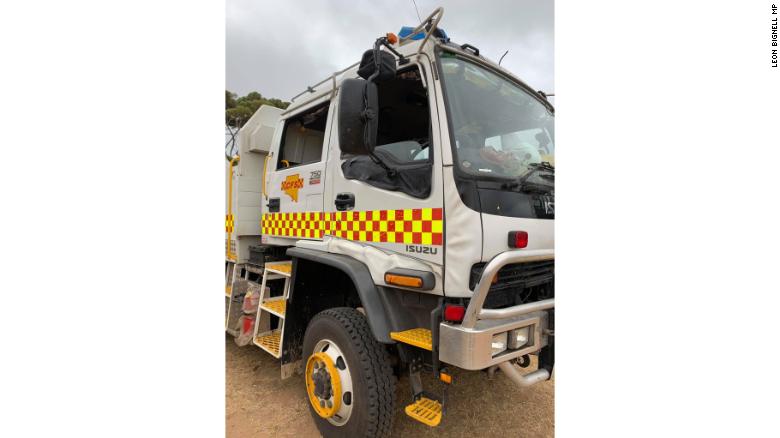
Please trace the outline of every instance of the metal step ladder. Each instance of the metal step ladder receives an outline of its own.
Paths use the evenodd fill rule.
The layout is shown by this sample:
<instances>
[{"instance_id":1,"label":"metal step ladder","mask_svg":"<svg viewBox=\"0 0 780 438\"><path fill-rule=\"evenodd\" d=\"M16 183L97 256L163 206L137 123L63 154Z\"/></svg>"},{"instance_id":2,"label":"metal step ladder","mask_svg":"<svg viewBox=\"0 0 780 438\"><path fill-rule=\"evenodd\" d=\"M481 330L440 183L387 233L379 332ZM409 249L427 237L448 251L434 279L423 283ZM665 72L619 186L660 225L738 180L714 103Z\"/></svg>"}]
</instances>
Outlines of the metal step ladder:
<instances>
[{"instance_id":1,"label":"metal step ladder","mask_svg":"<svg viewBox=\"0 0 780 438\"><path fill-rule=\"evenodd\" d=\"M289 295L292 261L265 263L260 291L261 296L256 318L253 339L254 344L266 351L276 358L280 359L286 309L286 303ZM283 296L273 297L267 296L266 288L267 282L284 278ZM271 328L271 315L279 318L278 326L274 329Z\"/></svg>"},{"instance_id":2,"label":"metal step ladder","mask_svg":"<svg viewBox=\"0 0 780 438\"><path fill-rule=\"evenodd\" d=\"M446 389L443 397L424 391L420 375L422 368L421 360L419 355L415 355L410 364L409 376L413 394L411 403L405 407L406 415L430 427L435 427L440 424L444 411L444 402L446 398ZM430 329L422 328L415 328L397 332L390 332L391 339L423 350L432 351L432 334ZM452 380L451 376L440 371L439 379L448 387Z\"/></svg>"}]
</instances>

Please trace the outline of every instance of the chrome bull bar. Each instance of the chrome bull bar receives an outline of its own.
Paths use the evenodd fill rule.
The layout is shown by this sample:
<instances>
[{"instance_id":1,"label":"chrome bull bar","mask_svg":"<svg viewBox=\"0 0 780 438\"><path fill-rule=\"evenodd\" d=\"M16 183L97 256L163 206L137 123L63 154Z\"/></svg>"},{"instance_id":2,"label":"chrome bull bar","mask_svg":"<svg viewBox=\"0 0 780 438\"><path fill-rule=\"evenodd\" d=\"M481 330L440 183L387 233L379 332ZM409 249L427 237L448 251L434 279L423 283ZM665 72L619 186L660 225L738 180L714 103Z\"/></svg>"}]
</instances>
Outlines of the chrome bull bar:
<instances>
[{"instance_id":1,"label":"chrome bull bar","mask_svg":"<svg viewBox=\"0 0 780 438\"><path fill-rule=\"evenodd\" d=\"M554 308L554 299L541 300L537 302L524 304L503 309L482 309L494 277L502 267L508 264L547 260L554 259L554 250L544 250L514 251L505 252L496 256L485 266L466 311L461 326L468 329L473 329L479 319L500 319L509 318L543 310Z\"/></svg>"},{"instance_id":2,"label":"chrome bull bar","mask_svg":"<svg viewBox=\"0 0 780 438\"><path fill-rule=\"evenodd\" d=\"M543 300L502 309L482 309L494 277L502 267L509 264L548 260L554 259L554 250L530 250L526 251L511 251L499 254L487 263L482 272L461 324L443 322L439 324L439 360L467 370L500 369L518 386L527 386L550 378L549 370L541 369L525 375L520 374L513 362L518 357L538 351L548 344L548 315L546 310L554 308L554 299ZM527 343L514 349L509 349L497 354L491 353L492 335L528 327L530 337Z\"/></svg>"}]
</instances>

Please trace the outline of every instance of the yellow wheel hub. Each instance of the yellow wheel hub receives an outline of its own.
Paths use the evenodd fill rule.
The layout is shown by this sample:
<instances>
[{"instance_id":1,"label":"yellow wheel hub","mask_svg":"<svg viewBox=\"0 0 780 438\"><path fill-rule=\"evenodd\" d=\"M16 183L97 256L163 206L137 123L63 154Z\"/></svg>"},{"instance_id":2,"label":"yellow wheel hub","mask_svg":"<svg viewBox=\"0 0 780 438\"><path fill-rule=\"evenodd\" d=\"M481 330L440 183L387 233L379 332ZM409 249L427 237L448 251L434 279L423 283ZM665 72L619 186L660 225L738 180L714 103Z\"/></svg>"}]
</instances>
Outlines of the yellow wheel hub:
<instances>
[{"instance_id":1,"label":"yellow wheel hub","mask_svg":"<svg viewBox=\"0 0 780 438\"><path fill-rule=\"evenodd\" d=\"M330 356L323 352L319 352L311 355L307 361L305 373L306 387L310 403L319 416L323 418L330 418L340 410L342 395L341 383L338 370Z\"/></svg>"}]
</instances>

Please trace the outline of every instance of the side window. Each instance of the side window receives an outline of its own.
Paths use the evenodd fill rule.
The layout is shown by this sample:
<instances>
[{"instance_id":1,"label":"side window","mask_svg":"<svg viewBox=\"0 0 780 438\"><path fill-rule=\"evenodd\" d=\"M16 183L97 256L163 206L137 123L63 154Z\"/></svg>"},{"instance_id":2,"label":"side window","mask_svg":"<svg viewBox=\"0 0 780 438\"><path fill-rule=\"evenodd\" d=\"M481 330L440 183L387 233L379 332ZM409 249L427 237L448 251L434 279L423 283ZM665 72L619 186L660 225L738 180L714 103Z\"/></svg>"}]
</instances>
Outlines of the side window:
<instances>
[{"instance_id":1,"label":"side window","mask_svg":"<svg viewBox=\"0 0 780 438\"><path fill-rule=\"evenodd\" d=\"M400 71L395 78L378 84L378 121L377 144L374 150L374 156L357 156L349 157L341 164L345 178L361 181L382 189L402 192L416 198L425 199L430 195L432 183L431 125L427 91L423 85L423 79L417 65Z\"/></svg>"},{"instance_id":2,"label":"side window","mask_svg":"<svg viewBox=\"0 0 780 438\"><path fill-rule=\"evenodd\" d=\"M321 161L325 130L328 112L329 101L310 110L292 117L285 122L277 163L277 170Z\"/></svg>"},{"instance_id":3,"label":"side window","mask_svg":"<svg viewBox=\"0 0 780 438\"><path fill-rule=\"evenodd\" d=\"M398 162L402 164L426 161L430 159L429 149L430 145L430 115L427 92L423 84L419 68L415 66L410 69L404 70L398 73L395 79L378 84L379 119L376 150L383 155L388 155Z\"/></svg>"}]
</instances>

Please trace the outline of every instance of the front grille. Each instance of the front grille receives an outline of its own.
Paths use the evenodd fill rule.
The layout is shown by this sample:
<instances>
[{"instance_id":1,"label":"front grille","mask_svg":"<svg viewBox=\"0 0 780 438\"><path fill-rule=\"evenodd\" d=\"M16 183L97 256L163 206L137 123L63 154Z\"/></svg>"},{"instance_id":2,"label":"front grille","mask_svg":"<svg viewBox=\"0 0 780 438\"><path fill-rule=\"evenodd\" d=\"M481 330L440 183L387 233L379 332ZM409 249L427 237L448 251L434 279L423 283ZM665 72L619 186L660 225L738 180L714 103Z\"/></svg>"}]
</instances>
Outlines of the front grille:
<instances>
[{"instance_id":1,"label":"front grille","mask_svg":"<svg viewBox=\"0 0 780 438\"><path fill-rule=\"evenodd\" d=\"M554 259L542 261L512 264L504 266L498 273L498 281L490 287L484 306L486 308L500 308L548 298L554 296ZM472 266L470 278L470 287L473 291L487 263L479 263Z\"/></svg>"},{"instance_id":2,"label":"front grille","mask_svg":"<svg viewBox=\"0 0 780 438\"><path fill-rule=\"evenodd\" d=\"M528 287L533 286L551 281L554 276L554 260L547 260L543 261L520 263L507 265L500 269L498 273L498 282L491 287L490 291L503 289L518 285L523 285ZM469 286L472 291L478 282L486 263L478 263L472 266Z\"/></svg>"}]
</instances>

